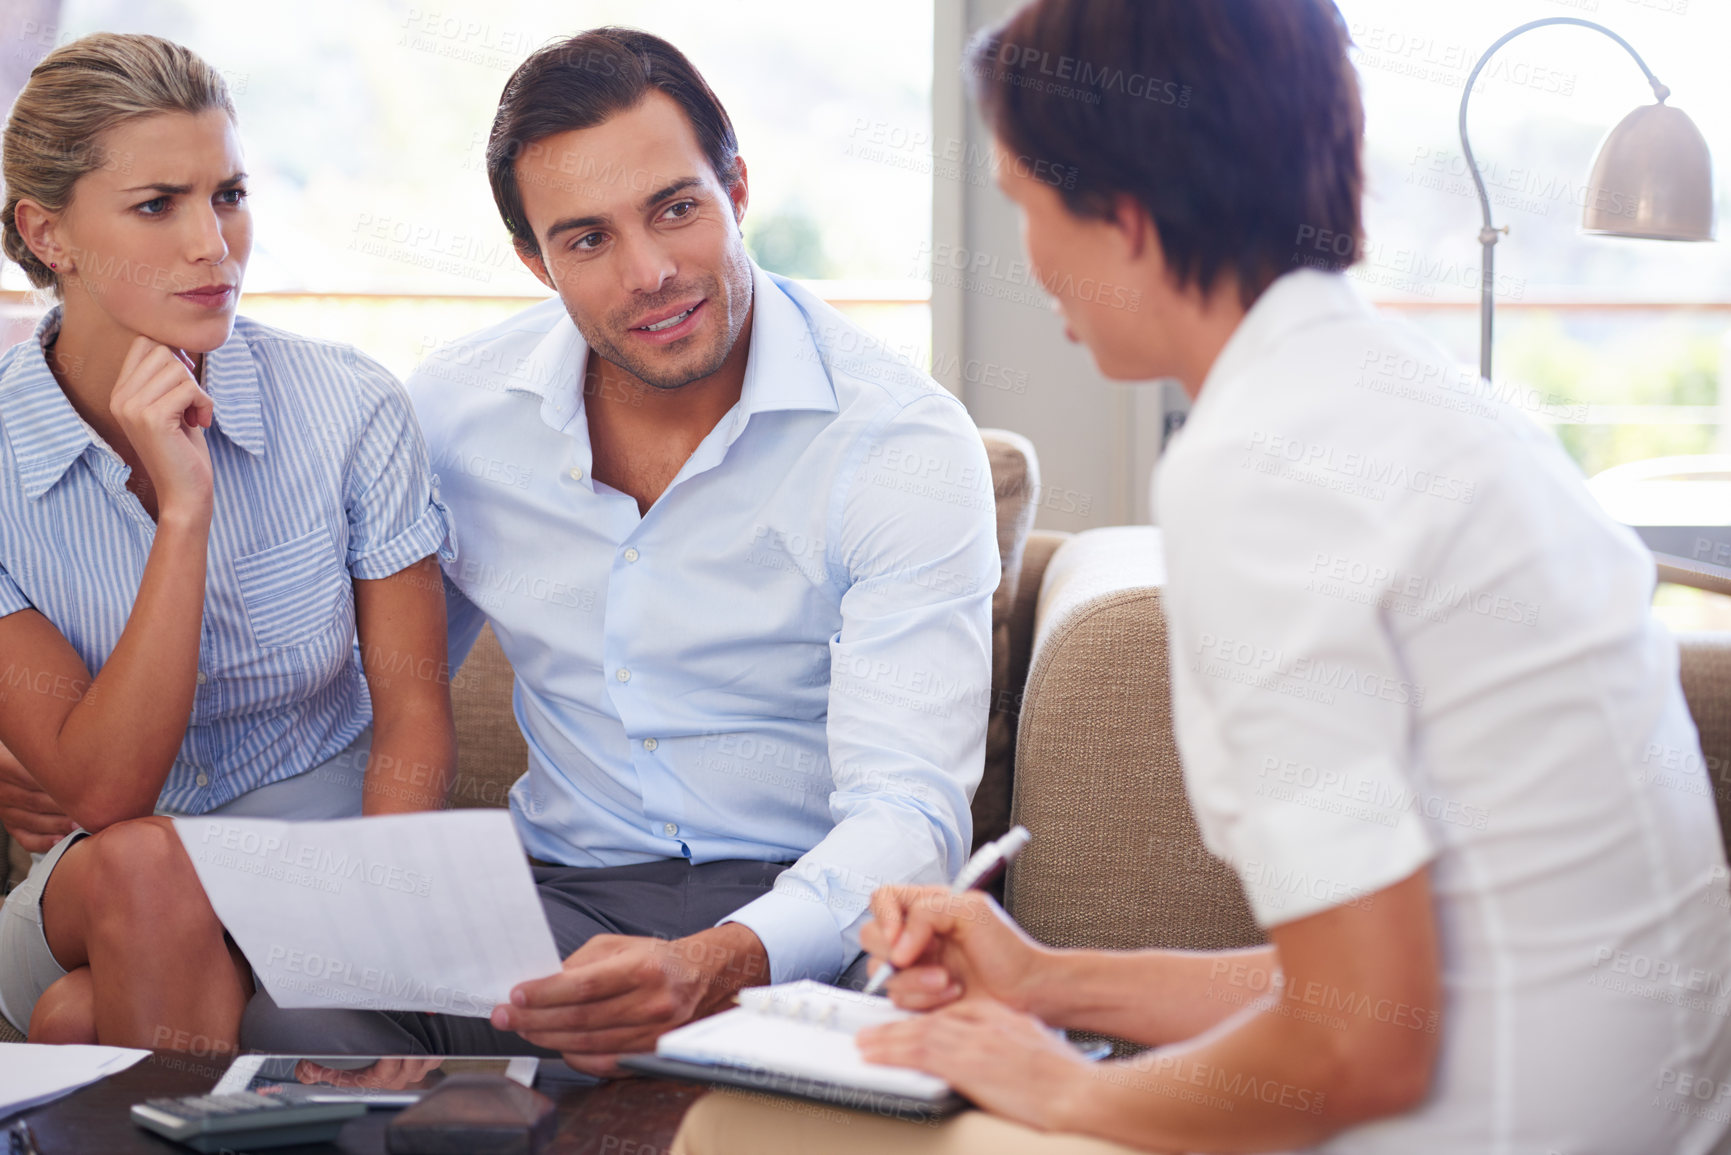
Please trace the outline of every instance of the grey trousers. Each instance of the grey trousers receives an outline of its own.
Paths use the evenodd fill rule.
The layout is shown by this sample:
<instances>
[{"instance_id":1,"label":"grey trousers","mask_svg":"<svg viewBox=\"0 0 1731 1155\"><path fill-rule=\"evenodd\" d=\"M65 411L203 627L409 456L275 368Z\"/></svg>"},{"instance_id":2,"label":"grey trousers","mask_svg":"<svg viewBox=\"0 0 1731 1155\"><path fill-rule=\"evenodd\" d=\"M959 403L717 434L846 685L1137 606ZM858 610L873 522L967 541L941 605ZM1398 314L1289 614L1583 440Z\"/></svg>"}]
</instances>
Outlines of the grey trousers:
<instances>
[{"instance_id":1,"label":"grey trousers","mask_svg":"<svg viewBox=\"0 0 1731 1155\"><path fill-rule=\"evenodd\" d=\"M730 859L696 866L680 858L612 868L534 866L533 874L560 957L567 957L596 934L614 934L676 938L705 930L767 891L787 864ZM239 1034L242 1048L280 1054L440 1055L556 1055L511 1032L498 1031L486 1019L421 1013L348 1010L282 1010L261 987L246 1009Z\"/></svg>"}]
</instances>

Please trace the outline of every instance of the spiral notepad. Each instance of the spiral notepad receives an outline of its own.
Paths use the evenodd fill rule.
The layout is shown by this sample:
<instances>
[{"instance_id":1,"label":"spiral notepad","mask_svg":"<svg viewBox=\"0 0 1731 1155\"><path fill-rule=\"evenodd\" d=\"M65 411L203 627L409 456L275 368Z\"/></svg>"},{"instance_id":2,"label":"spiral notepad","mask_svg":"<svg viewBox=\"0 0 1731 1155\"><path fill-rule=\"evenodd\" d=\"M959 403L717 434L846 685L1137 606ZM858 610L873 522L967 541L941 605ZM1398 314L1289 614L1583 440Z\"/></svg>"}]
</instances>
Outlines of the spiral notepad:
<instances>
[{"instance_id":1,"label":"spiral notepad","mask_svg":"<svg viewBox=\"0 0 1731 1155\"><path fill-rule=\"evenodd\" d=\"M937 1077L910 1069L869 1064L861 1057L853 1037L863 1028L909 1018L912 1014L895 1008L888 999L806 981L747 989L739 994L740 1007L669 1032L657 1042L657 1056L710 1066L762 1072L936 1103L951 1095L948 1085Z\"/></svg>"}]
</instances>

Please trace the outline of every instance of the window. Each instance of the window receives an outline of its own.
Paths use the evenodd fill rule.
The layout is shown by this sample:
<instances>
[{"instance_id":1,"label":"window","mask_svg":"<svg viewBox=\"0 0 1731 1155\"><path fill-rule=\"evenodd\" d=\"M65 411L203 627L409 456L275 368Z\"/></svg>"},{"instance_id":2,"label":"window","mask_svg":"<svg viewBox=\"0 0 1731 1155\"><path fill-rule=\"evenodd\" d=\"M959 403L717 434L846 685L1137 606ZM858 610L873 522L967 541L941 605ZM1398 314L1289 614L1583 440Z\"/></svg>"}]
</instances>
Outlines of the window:
<instances>
[{"instance_id":1,"label":"window","mask_svg":"<svg viewBox=\"0 0 1731 1155\"><path fill-rule=\"evenodd\" d=\"M493 205L484 172L483 147L501 89L513 69L536 47L584 28L620 22L665 35L691 57L728 107L749 166L753 194L746 226L747 241L766 268L819 281L818 289L882 335L913 350L929 345L928 294L914 262L930 235L930 133L932 0L876 0L872 5L818 5L796 0L668 0L652 5L616 0L551 5L542 0L455 0L438 4L329 0L214 5L187 0L62 0L59 18L27 27L19 51L41 51L94 30L149 32L188 44L227 75L236 98L248 160L257 232L242 311L273 324L359 345L401 375L450 337L497 320L547 293L517 261ZM5 273L4 288L24 288L16 268Z\"/></svg>"},{"instance_id":2,"label":"window","mask_svg":"<svg viewBox=\"0 0 1731 1155\"><path fill-rule=\"evenodd\" d=\"M1496 248L1495 388L1552 427L1587 475L1649 459L1731 453L1731 249L1723 244L1683 244L1588 237L1578 231L1585 200L1609 192L1589 187L1591 167L1605 133L1636 107L1653 102L1652 90L1627 52L1595 30L1557 26L1533 30L1504 45L1482 75L1470 105L1471 140L1492 199L1494 224L1511 228ZM1669 102L1689 114L1714 150L1721 236L1731 235L1724 191L1731 185L1731 81L1717 50L1731 39L1731 7L1699 0L1458 0L1442 7L1425 0L1338 0L1352 32L1367 105L1368 253L1353 275L1378 300L1409 315L1467 364L1477 364L1481 209L1459 142L1458 107L1466 76L1492 41L1529 20L1568 15L1601 23L1625 38L1674 92ZM1674 628L1731 628L1725 598L1662 585L1657 607Z\"/></svg>"},{"instance_id":3,"label":"window","mask_svg":"<svg viewBox=\"0 0 1731 1155\"><path fill-rule=\"evenodd\" d=\"M1494 222L1511 230L1497 247L1496 385L1551 424L1588 475L1631 461L1670 455L1731 452L1731 392L1723 385L1731 324L1731 247L1585 237L1579 231L1584 199L1603 193L1587 186L1599 141L1627 113L1654 98L1637 65L1620 46L1593 30L1559 26L1534 30L1503 46L1479 81L1469 112L1473 146L1492 197ZM1723 194L1731 174L1731 77L1722 66L1720 48L1731 39L1731 7L1697 0L1464 0L1441 6L1424 0L1338 0L1352 30L1368 109L1368 250L1355 276L1374 297L1410 315L1467 364L1477 364L1480 207L1458 138L1458 106L1467 74L1493 40L1526 21L1568 15L1603 23L1627 39L1674 92L1670 103L1690 114L1715 151L1722 236L1731 226Z\"/></svg>"}]
</instances>

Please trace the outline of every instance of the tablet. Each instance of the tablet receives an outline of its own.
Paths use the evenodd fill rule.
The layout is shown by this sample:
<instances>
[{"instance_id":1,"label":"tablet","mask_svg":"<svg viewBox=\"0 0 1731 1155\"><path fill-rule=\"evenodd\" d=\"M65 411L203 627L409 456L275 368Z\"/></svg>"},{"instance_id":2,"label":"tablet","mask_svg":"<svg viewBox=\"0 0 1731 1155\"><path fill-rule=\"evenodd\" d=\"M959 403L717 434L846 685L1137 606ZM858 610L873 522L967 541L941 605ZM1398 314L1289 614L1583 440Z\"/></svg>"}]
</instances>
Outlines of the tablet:
<instances>
[{"instance_id":1,"label":"tablet","mask_svg":"<svg viewBox=\"0 0 1731 1155\"><path fill-rule=\"evenodd\" d=\"M400 1107L414 1104L452 1074L500 1074L528 1088L533 1082L540 1061L535 1057L447 1056L264 1055L254 1054L237 1057L210 1093L225 1094L252 1091L305 1103L363 1102L372 1107Z\"/></svg>"}]
</instances>

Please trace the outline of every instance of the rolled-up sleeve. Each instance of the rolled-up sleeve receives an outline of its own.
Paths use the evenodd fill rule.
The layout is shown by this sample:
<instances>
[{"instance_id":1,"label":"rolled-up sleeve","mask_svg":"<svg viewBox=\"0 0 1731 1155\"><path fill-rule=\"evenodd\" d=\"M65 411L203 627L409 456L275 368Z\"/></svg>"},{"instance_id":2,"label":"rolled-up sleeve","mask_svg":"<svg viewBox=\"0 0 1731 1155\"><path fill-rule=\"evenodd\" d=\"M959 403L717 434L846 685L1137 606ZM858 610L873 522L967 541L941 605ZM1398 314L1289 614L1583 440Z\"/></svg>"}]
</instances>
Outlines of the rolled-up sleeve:
<instances>
[{"instance_id":1,"label":"rolled-up sleeve","mask_svg":"<svg viewBox=\"0 0 1731 1155\"><path fill-rule=\"evenodd\" d=\"M834 977L855 957L872 890L882 885L948 883L967 856L973 834L969 802L982 774L991 689L991 598L1000 576L990 467L978 432L957 401L934 394L915 401L859 440L857 468L836 510L829 561L846 585L841 602L842 628L831 640L827 735L834 785L828 804L835 825L823 839L780 876L772 890L726 919L752 928L767 948L773 981Z\"/></svg>"},{"instance_id":2,"label":"rolled-up sleeve","mask_svg":"<svg viewBox=\"0 0 1731 1155\"><path fill-rule=\"evenodd\" d=\"M380 367L363 365L360 374L377 392L377 400L360 437L345 477L345 504L349 525L348 569L354 578L364 580L388 577L435 553L445 561L454 556L454 528L450 513L439 497L436 480L430 476L427 449L403 388Z\"/></svg>"},{"instance_id":3,"label":"rolled-up sleeve","mask_svg":"<svg viewBox=\"0 0 1731 1155\"><path fill-rule=\"evenodd\" d=\"M0 617L5 617L23 610L33 608L32 604L17 585L3 565L0 565Z\"/></svg>"}]
</instances>

